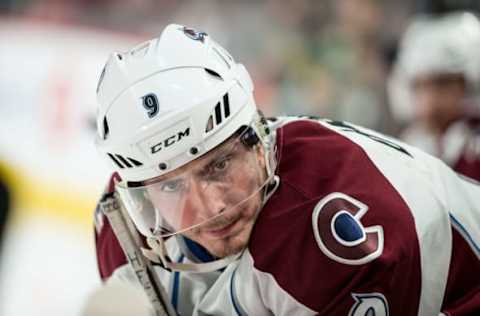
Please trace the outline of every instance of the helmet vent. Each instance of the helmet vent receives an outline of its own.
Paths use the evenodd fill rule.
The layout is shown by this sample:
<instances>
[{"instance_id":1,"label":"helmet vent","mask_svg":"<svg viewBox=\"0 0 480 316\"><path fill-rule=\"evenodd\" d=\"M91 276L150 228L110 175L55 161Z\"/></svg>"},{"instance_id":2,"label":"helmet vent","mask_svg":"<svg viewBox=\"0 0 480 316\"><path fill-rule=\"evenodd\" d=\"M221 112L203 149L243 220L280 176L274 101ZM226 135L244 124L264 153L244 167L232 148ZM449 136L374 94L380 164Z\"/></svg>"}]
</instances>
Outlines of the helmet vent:
<instances>
[{"instance_id":1,"label":"helmet vent","mask_svg":"<svg viewBox=\"0 0 480 316\"><path fill-rule=\"evenodd\" d=\"M221 107L220 109L221 104L222 103L218 102L215 107L215 114L216 124L218 125L222 122L222 118Z\"/></svg>"},{"instance_id":2,"label":"helmet vent","mask_svg":"<svg viewBox=\"0 0 480 316\"><path fill-rule=\"evenodd\" d=\"M211 114L209 117L205 131L207 133L212 130L214 126L213 121L213 117Z\"/></svg>"},{"instance_id":3,"label":"helmet vent","mask_svg":"<svg viewBox=\"0 0 480 316\"><path fill-rule=\"evenodd\" d=\"M105 75L106 69L106 65L105 65L102 70L98 81L96 89L96 93L98 94L101 84L103 81Z\"/></svg>"},{"instance_id":4,"label":"helmet vent","mask_svg":"<svg viewBox=\"0 0 480 316\"><path fill-rule=\"evenodd\" d=\"M222 79L222 77L216 72L210 69L206 68L204 68L205 71L212 76L218 78L218 79Z\"/></svg>"},{"instance_id":5,"label":"helmet vent","mask_svg":"<svg viewBox=\"0 0 480 316\"><path fill-rule=\"evenodd\" d=\"M105 141L108 137L109 133L109 128L108 123L106 117L106 115L103 120L103 138Z\"/></svg>"},{"instance_id":6,"label":"helmet vent","mask_svg":"<svg viewBox=\"0 0 480 316\"><path fill-rule=\"evenodd\" d=\"M138 167L143 165L142 163L132 158L126 158L136 167Z\"/></svg>"},{"instance_id":7,"label":"helmet vent","mask_svg":"<svg viewBox=\"0 0 480 316\"><path fill-rule=\"evenodd\" d=\"M224 113L225 117L226 118L230 116L230 112L229 101L228 93L223 96Z\"/></svg>"},{"instance_id":8,"label":"helmet vent","mask_svg":"<svg viewBox=\"0 0 480 316\"><path fill-rule=\"evenodd\" d=\"M215 107L214 110L214 114L210 115L207 124L205 131L207 133L213 130L215 126L219 126L225 119L229 117L231 113L230 110L228 93L223 96L223 97L222 101L218 102ZM215 117L215 121L214 123L213 117Z\"/></svg>"},{"instance_id":9,"label":"helmet vent","mask_svg":"<svg viewBox=\"0 0 480 316\"><path fill-rule=\"evenodd\" d=\"M113 155L113 154L108 153L108 156L113 160L116 165L122 169L126 168L124 167L130 168L139 167L143 165L142 163L132 158L127 157L125 158L122 156L118 154Z\"/></svg>"}]
</instances>

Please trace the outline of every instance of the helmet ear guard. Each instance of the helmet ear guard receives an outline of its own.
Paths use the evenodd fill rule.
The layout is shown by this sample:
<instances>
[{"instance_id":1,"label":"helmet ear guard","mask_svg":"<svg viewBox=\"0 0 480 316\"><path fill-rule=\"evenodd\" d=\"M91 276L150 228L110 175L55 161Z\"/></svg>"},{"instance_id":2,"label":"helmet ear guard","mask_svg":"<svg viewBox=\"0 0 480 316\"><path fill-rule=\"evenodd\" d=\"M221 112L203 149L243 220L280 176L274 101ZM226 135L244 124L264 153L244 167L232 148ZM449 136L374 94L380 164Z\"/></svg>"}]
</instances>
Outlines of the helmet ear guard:
<instances>
[{"instance_id":1,"label":"helmet ear guard","mask_svg":"<svg viewBox=\"0 0 480 316\"><path fill-rule=\"evenodd\" d=\"M244 144L249 147L252 147L259 143L260 139L259 138L251 126L246 129L248 130L244 132L241 140L243 144Z\"/></svg>"},{"instance_id":2,"label":"helmet ear guard","mask_svg":"<svg viewBox=\"0 0 480 316\"><path fill-rule=\"evenodd\" d=\"M239 130L242 134L241 142L248 147L252 147L256 145L260 142L260 138L266 139L270 134L270 129L268 125L267 121L262 112L258 109L258 116L254 123L255 128L251 126L248 126L245 132L243 127Z\"/></svg>"}]
</instances>

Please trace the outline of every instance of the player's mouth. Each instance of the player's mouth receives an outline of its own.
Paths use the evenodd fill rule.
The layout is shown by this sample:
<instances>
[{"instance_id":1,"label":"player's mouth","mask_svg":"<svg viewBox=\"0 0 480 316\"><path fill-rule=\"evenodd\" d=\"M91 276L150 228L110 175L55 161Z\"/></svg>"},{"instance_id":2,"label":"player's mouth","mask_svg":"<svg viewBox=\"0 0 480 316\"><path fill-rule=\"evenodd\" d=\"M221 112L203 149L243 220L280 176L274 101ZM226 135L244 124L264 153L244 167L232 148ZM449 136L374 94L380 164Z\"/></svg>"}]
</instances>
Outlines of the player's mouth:
<instances>
[{"instance_id":1,"label":"player's mouth","mask_svg":"<svg viewBox=\"0 0 480 316\"><path fill-rule=\"evenodd\" d=\"M241 217L237 217L225 223L222 223L218 225L211 225L211 226L204 229L205 233L210 236L218 239L219 238L224 238L232 234L236 231L235 227L236 225L239 221Z\"/></svg>"}]
</instances>

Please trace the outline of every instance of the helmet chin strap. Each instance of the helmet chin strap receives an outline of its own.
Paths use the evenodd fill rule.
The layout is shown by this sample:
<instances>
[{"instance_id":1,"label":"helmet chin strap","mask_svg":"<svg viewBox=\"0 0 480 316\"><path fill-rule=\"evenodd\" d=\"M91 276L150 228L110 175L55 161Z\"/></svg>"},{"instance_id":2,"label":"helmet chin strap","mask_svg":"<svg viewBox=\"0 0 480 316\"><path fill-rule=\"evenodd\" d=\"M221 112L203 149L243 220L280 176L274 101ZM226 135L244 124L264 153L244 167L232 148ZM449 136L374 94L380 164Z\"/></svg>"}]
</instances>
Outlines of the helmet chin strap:
<instances>
[{"instance_id":1,"label":"helmet chin strap","mask_svg":"<svg viewBox=\"0 0 480 316\"><path fill-rule=\"evenodd\" d=\"M243 251L233 255L206 263L179 263L173 262L169 259L165 245L165 242L162 238L158 239L154 237L147 237L147 243L150 249L141 248L143 255L153 262L160 264L165 268L173 271L190 272L196 273L209 272L220 270L239 258Z\"/></svg>"}]
</instances>

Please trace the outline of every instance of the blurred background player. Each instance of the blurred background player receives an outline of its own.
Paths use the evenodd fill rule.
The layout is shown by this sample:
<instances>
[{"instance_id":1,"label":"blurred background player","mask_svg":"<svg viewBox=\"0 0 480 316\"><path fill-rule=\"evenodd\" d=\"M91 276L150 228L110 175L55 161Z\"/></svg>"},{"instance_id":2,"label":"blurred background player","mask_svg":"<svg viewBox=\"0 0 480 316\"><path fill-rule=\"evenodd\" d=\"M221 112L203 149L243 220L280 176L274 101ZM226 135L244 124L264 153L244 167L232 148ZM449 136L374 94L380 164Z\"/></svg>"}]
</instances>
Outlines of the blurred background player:
<instances>
[{"instance_id":1,"label":"blurred background player","mask_svg":"<svg viewBox=\"0 0 480 316\"><path fill-rule=\"evenodd\" d=\"M480 23L477 17L470 13L459 12L447 14L423 16L416 18L408 28L400 44L398 58L391 80L391 101L394 112L406 125L400 136L403 140L439 157L459 172L473 178L480 179L480 105L479 101L480 75Z\"/></svg>"}]
</instances>

